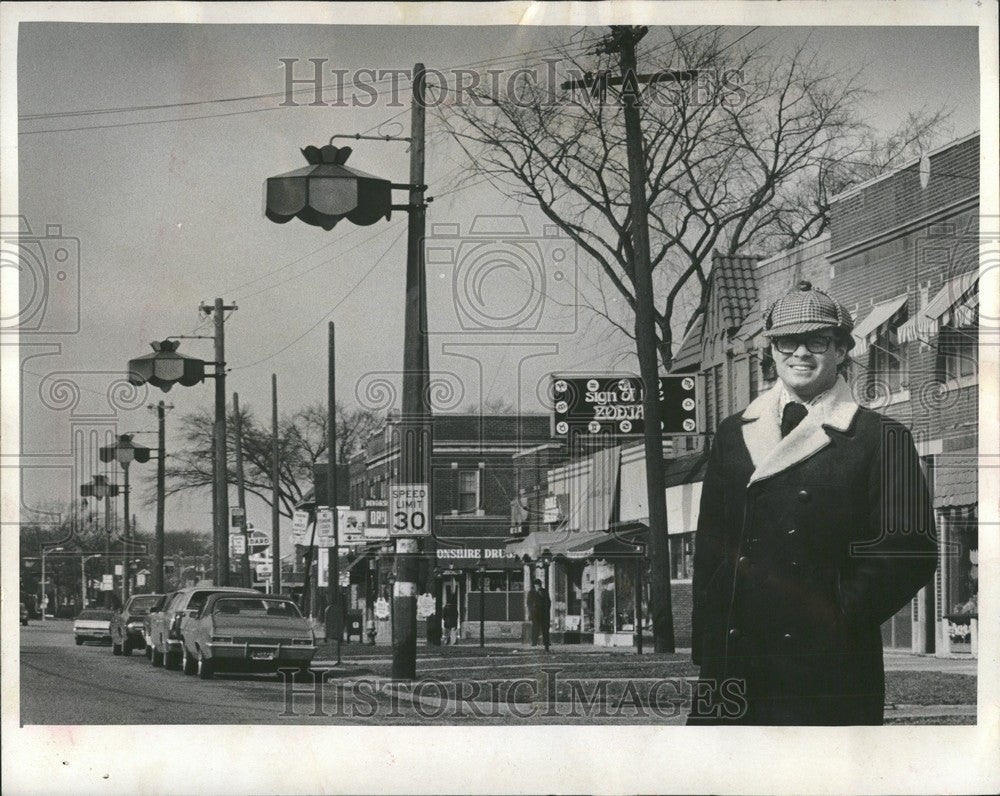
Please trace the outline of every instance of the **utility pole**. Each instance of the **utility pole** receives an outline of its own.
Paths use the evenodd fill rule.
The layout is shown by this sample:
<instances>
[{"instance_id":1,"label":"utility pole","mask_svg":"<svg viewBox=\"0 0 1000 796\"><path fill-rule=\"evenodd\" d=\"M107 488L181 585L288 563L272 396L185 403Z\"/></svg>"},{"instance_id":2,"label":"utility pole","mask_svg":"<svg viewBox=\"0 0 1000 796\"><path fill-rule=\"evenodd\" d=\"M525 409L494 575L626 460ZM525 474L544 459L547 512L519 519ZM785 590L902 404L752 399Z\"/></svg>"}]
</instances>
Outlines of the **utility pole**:
<instances>
[{"instance_id":1,"label":"utility pole","mask_svg":"<svg viewBox=\"0 0 1000 796\"><path fill-rule=\"evenodd\" d=\"M422 62L414 66L412 82L409 214L408 219L402 410L398 431L400 457L398 484L417 485L425 489L429 508L430 496L432 430L428 391L429 372L424 245L426 220L425 183L425 100L426 72ZM416 606L418 563L418 539L414 536L396 536L395 577L392 608L393 642L392 678L398 680L411 680L416 678ZM433 511L429 510L425 519L426 524L433 522Z\"/></svg>"},{"instance_id":2,"label":"utility pole","mask_svg":"<svg viewBox=\"0 0 1000 796\"><path fill-rule=\"evenodd\" d=\"M216 585L229 586L228 515L228 472L226 430L226 374L224 324L226 311L236 311L236 305L225 305L223 299L216 298L213 306L201 305L203 313L213 314L214 326L215 384L215 413L214 486L214 544L216 572Z\"/></svg>"},{"instance_id":3,"label":"utility pole","mask_svg":"<svg viewBox=\"0 0 1000 796\"><path fill-rule=\"evenodd\" d=\"M165 415L166 406L162 399L155 407L158 426L157 470L157 502L153 557L153 593L165 593L164 559L165 549Z\"/></svg>"},{"instance_id":4,"label":"utility pole","mask_svg":"<svg viewBox=\"0 0 1000 796\"><path fill-rule=\"evenodd\" d=\"M124 524L122 542L123 564L123 578L122 589L123 605L129 598L129 588L130 552L129 548L130 524L130 501L129 462L122 462L121 466L124 474L123 519Z\"/></svg>"},{"instance_id":5,"label":"utility pole","mask_svg":"<svg viewBox=\"0 0 1000 796\"><path fill-rule=\"evenodd\" d=\"M272 533L271 537L272 563L272 593L280 594L282 589L281 574L281 555L279 525L280 521L279 506L280 483L279 478L278 414L277 383L276 374L272 374ZM249 545L247 549L249 556Z\"/></svg>"},{"instance_id":6,"label":"utility pole","mask_svg":"<svg viewBox=\"0 0 1000 796\"><path fill-rule=\"evenodd\" d=\"M643 381L644 447L646 466L647 505L649 509L649 549L652 563L651 582L651 610L654 627L655 652L675 652L670 579L669 543L664 483L664 469L653 285L651 272L644 143L641 129L639 83L653 79L678 79L677 75L664 73L646 78L637 75L635 46L649 30L644 26L612 26L612 35L602 46L603 51L620 53L622 99L626 132L632 226L633 274L636 300L635 331L640 372Z\"/></svg>"},{"instance_id":7,"label":"utility pole","mask_svg":"<svg viewBox=\"0 0 1000 796\"><path fill-rule=\"evenodd\" d=\"M242 420L240 410L238 393L234 392L233 399L235 422L236 467L237 473L238 504L241 513L240 520L240 532L244 542L244 552L241 558L242 565L241 570L243 585L247 588L252 588L249 557L249 543L247 527L244 473L242 443Z\"/></svg>"},{"instance_id":8,"label":"utility pole","mask_svg":"<svg viewBox=\"0 0 1000 796\"><path fill-rule=\"evenodd\" d=\"M343 614L341 603L339 568L339 519L337 491L337 458L335 354L335 325L331 321L328 325L328 438L327 501L333 516L334 530L334 543L332 548L328 550L328 602L325 625L327 640L335 639L336 653L336 663L341 664L341 644L343 632Z\"/></svg>"}]
</instances>

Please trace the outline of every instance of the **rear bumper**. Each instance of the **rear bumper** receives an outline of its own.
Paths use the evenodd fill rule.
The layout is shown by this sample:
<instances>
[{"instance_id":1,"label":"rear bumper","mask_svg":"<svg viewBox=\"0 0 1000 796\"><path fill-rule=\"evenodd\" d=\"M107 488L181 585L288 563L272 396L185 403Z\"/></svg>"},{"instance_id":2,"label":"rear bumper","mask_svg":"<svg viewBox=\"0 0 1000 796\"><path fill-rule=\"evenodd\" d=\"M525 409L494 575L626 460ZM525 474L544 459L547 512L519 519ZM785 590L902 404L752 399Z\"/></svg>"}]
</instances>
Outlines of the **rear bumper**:
<instances>
[{"instance_id":1,"label":"rear bumper","mask_svg":"<svg viewBox=\"0 0 1000 796\"><path fill-rule=\"evenodd\" d=\"M316 645L307 645L243 644L220 642L213 642L206 645L207 658L218 661L279 662L307 663L311 661L316 651Z\"/></svg>"},{"instance_id":2,"label":"rear bumper","mask_svg":"<svg viewBox=\"0 0 1000 796\"><path fill-rule=\"evenodd\" d=\"M81 639L87 641L111 641L111 636L110 631L102 630L95 630L81 629L79 630L74 630L74 634L77 639Z\"/></svg>"}]
</instances>

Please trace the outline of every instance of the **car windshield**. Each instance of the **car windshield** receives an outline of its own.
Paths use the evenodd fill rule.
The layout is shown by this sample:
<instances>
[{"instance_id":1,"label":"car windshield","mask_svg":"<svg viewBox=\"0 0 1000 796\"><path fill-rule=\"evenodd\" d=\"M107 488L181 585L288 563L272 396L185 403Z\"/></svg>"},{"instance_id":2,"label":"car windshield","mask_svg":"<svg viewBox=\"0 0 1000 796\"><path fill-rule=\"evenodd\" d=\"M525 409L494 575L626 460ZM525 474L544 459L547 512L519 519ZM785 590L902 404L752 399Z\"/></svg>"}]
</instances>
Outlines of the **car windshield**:
<instances>
[{"instance_id":1,"label":"car windshield","mask_svg":"<svg viewBox=\"0 0 1000 796\"><path fill-rule=\"evenodd\" d=\"M155 596L147 597L135 597L129 607L129 613L136 615L148 613L151 608L158 602L160 598Z\"/></svg>"},{"instance_id":2,"label":"car windshield","mask_svg":"<svg viewBox=\"0 0 1000 796\"><path fill-rule=\"evenodd\" d=\"M80 620L106 620L110 621L113 612L104 610L84 610L76 617Z\"/></svg>"},{"instance_id":3,"label":"car windshield","mask_svg":"<svg viewBox=\"0 0 1000 796\"><path fill-rule=\"evenodd\" d=\"M261 615L299 618L301 615L296 605L292 601L268 598L227 597L216 601L212 609L213 614L238 615Z\"/></svg>"}]
</instances>

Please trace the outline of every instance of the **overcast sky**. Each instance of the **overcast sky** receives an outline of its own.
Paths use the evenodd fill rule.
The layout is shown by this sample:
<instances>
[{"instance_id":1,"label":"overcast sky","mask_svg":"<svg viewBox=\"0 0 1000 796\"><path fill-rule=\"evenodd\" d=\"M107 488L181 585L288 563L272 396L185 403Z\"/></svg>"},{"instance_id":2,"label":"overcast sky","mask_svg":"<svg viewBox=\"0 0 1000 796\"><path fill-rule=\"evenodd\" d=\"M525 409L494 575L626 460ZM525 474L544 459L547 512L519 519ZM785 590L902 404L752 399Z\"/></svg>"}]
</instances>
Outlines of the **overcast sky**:
<instances>
[{"instance_id":1,"label":"overcast sky","mask_svg":"<svg viewBox=\"0 0 1000 796\"><path fill-rule=\"evenodd\" d=\"M338 226L332 233L296 221L279 227L263 218L263 179L302 166L301 146L325 144L331 134L369 131L394 116L409 129L409 113L381 93L372 108L309 107L310 95L298 95L300 107L280 107L285 58L299 59L298 76L310 74L309 58L328 58L325 69L409 69L416 60L440 69L536 51L581 34L570 28L455 28L23 23L18 41L19 211L37 236L46 235L46 225L61 225L61 235L79 240L80 332L47 338L48 348L22 338L22 357L38 355L23 365L22 446L26 455L66 454L75 421L87 413L107 413L107 387L123 374L127 359L148 352L148 342L170 335L211 333L211 325L199 324L198 303L220 297L240 306L225 325L230 389L263 418L269 414L270 373L277 373L283 411L326 398L326 321L337 322L339 397L349 405L372 379L399 371L402 359L402 311L406 216L369 227ZM910 111L950 107L955 138L979 128L977 33L973 28L786 28L752 31L747 43L768 35L779 49L805 37L835 69L867 65L872 97L865 109L872 124L895 129ZM535 388L553 370L606 370L623 344L604 328L558 325L554 334L523 343L501 335L471 349L461 335L443 336L432 344L431 367L461 386L455 406L502 396L529 411L541 411ZM439 196L429 209L428 224L451 222L466 230L478 214L523 215L531 236L542 235L542 219L484 183L447 194L462 170L462 155L430 120L427 159L429 194ZM356 141L350 165L401 182L408 176L404 145ZM48 475L26 462L22 489L26 505L71 498L78 490L62 468ZM431 330L458 331L450 271L428 269ZM210 528L210 501L206 497L170 500L167 528ZM181 414L212 405L212 382L193 388L176 388L165 397L175 406L167 425L175 433ZM165 396L154 390L133 410L118 414L119 432L156 428L144 404ZM50 394L55 372L81 386L75 416ZM181 350L210 360L211 341L187 340ZM153 525L153 510L135 499L133 505L145 529ZM156 471L152 464L133 468L141 487ZM249 517L267 528L269 514L253 505ZM656 46L655 28L645 44ZM63 301L72 301L72 280ZM748 30L732 28L734 39Z\"/></svg>"}]
</instances>

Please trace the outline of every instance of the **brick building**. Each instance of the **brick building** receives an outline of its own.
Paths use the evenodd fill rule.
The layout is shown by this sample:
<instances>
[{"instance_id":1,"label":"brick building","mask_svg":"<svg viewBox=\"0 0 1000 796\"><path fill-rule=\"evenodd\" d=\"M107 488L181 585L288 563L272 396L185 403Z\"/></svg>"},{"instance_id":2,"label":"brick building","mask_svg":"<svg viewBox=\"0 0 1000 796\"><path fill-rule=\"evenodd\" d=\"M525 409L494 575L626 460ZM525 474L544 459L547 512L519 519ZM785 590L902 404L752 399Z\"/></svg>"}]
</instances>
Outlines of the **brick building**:
<instances>
[{"instance_id":1,"label":"brick building","mask_svg":"<svg viewBox=\"0 0 1000 796\"><path fill-rule=\"evenodd\" d=\"M769 259L714 257L709 295L705 317L690 330L678 351L673 372L699 372L704 380L706 429L710 437L723 417L741 410L771 383L762 355L767 343L761 336L763 309L803 278L828 291L853 311L857 346L851 351L851 384L858 402L906 424L913 432L934 496L939 542L939 565L933 586L922 591L909 606L882 627L885 646L938 654L975 653L978 585L977 474L978 360L978 186L979 134L952 143L886 175L854 187L831 200L829 233ZM697 520L697 503L693 497L687 514Z\"/></svg>"}]
</instances>

